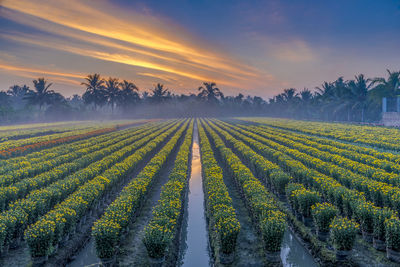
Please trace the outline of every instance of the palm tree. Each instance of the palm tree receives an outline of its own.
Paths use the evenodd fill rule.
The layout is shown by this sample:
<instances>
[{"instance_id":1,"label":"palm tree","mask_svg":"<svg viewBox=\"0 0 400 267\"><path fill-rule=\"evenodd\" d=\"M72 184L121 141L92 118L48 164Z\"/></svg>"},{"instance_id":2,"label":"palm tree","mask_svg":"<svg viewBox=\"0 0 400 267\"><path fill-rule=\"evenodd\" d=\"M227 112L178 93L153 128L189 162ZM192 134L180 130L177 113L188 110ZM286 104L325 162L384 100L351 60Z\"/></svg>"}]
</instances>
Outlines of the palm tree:
<instances>
[{"instance_id":1,"label":"palm tree","mask_svg":"<svg viewBox=\"0 0 400 267\"><path fill-rule=\"evenodd\" d=\"M365 110L367 106L368 94L368 90L370 89L371 85L371 84L367 78L366 80L363 74L359 74L358 76L355 76L355 80L348 81L348 85L351 91L352 95L352 109L361 109L361 121L364 122L365 112Z\"/></svg>"},{"instance_id":2,"label":"palm tree","mask_svg":"<svg viewBox=\"0 0 400 267\"><path fill-rule=\"evenodd\" d=\"M326 116L326 119L334 119L339 112L348 107L348 104L344 96L346 92L344 89L345 83L344 85L343 77L339 77L335 82L327 83L329 82L324 82L321 87L316 87L317 92L316 93L316 100L318 101L321 108L321 112Z\"/></svg>"},{"instance_id":3,"label":"palm tree","mask_svg":"<svg viewBox=\"0 0 400 267\"><path fill-rule=\"evenodd\" d=\"M206 98L209 102L214 101L214 102L217 101L217 97L223 97L223 95L219 88L216 87L216 83L212 82L203 82L203 86L201 86L197 89L200 91L199 96L203 98Z\"/></svg>"},{"instance_id":4,"label":"palm tree","mask_svg":"<svg viewBox=\"0 0 400 267\"><path fill-rule=\"evenodd\" d=\"M139 90L137 86L133 83L126 80L124 80L121 84L120 83L121 89L119 93L118 101L117 101L121 106L126 107L130 104L134 103L135 102L139 99L139 96L137 92L135 92Z\"/></svg>"},{"instance_id":5,"label":"palm tree","mask_svg":"<svg viewBox=\"0 0 400 267\"><path fill-rule=\"evenodd\" d=\"M163 101L164 98L170 93L168 89L164 89L164 85L159 83L158 83L152 91L152 98L155 102L159 102Z\"/></svg>"},{"instance_id":6,"label":"palm tree","mask_svg":"<svg viewBox=\"0 0 400 267\"><path fill-rule=\"evenodd\" d=\"M286 102L293 102L294 100L298 98L296 91L296 89L292 88L288 89L284 89L284 92L282 94L283 97Z\"/></svg>"},{"instance_id":7,"label":"palm tree","mask_svg":"<svg viewBox=\"0 0 400 267\"><path fill-rule=\"evenodd\" d=\"M25 96L30 90L28 86L27 85L23 85L22 87L18 85L12 85L7 92L7 94L13 97L21 98Z\"/></svg>"},{"instance_id":8,"label":"palm tree","mask_svg":"<svg viewBox=\"0 0 400 267\"><path fill-rule=\"evenodd\" d=\"M119 97L120 91L120 83L118 79L109 77L109 79L104 83L106 83L105 88L105 95L107 98L112 110L112 115L114 112L114 108L115 104Z\"/></svg>"},{"instance_id":9,"label":"palm tree","mask_svg":"<svg viewBox=\"0 0 400 267\"><path fill-rule=\"evenodd\" d=\"M324 100L332 100L330 99L334 98L334 87L333 83L329 83L325 81L322 85L321 87L316 87L317 92L317 96Z\"/></svg>"},{"instance_id":10,"label":"palm tree","mask_svg":"<svg viewBox=\"0 0 400 267\"><path fill-rule=\"evenodd\" d=\"M134 90L138 91L139 90L137 86L133 83L126 80L122 80L124 81L121 84L121 90L124 91L136 91Z\"/></svg>"},{"instance_id":11,"label":"palm tree","mask_svg":"<svg viewBox=\"0 0 400 267\"><path fill-rule=\"evenodd\" d=\"M381 91L381 93L382 97L386 96L387 97L395 97L400 94L400 71L394 72L389 71L391 70L387 70L388 76L387 81L385 78L379 77L372 79L370 79L371 83L371 86L376 86L373 90Z\"/></svg>"},{"instance_id":12,"label":"palm tree","mask_svg":"<svg viewBox=\"0 0 400 267\"><path fill-rule=\"evenodd\" d=\"M300 91L299 95L300 95L302 101L306 103L308 103L312 100L313 96L311 91L307 88L305 88L301 91Z\"/></svg>"},{"instance_id":13,"label":"palm tree","mask_svg":"<svg viewBox=\"0 0 400 267\"><path fill-rule=\"evenodd\" d=\"M101 106L105 104L106 100L104 89L104 80L99 76L101 75L96 73L92 75L89 75L85 78L86 82L82 82L81 84L86 86L86 91L83 95L82 97L85 102L89 104L92 103L94 104L94 108L96 111L97 107L97 106Z\"/></svg>"},{"instance_id":14,"label":"palm tree","mask_svg":"<svg viewBox=\"0 0 400 267\"><path fill-rule=\"evenodd\" d=\"M25 95L24 99L28 100L28 103L34 105L39 105L39 109L42 110L43 105L52 103L51 102L52 96L55 92L53 90L49 90L49 87L53 84L51 83L48 84L46 80L43 78L38 78L37 80L33 80L34 86L35 91L30 91Z\"/></svg>"},{"instance_id":15,"label":"palm tree","mask_svg":"<svg viewBox=\"0 0 400 267\"><path fill-rule=\"evenodd\" d=\"M311 91L307 88L305 88L301 91L300 91L299 95L301 99L302 105L300 106L301 110L301 112L306 116L304 117L308 118L310 114L309 109L311 102L313 99L313 95Z\"/></svg>"},{"instance_id":16,"label":"palm tree","mask_svg":"<svg viewBox=\"0 0 400 267\"><path fill-rule=\"evenodd\" d=\"M7 92L7 94L11 97L11 101L13 104L14 108L21 108L26 105L25 104L24 98L29 91L31 91L27 85L23 85L22 87L18 85L12 85Z\"/></svg>"},{"instance_id":17,"label":"palm tree","mask_svg":"<svg viewBox=\"0 0 400 267\"><path fill-rule=\"evenodd\" d=\"M234 103L239 106L241 106L243 101L244 95L241 93L240 93L235 97L234 98Z\"/></svg>"},{"instance_id":18,"label":"palm tree","mask_svg":"<svg viewBox=\"0 0 400 267\"><path fill-rule=\"evenodd\" d=\"M350 88L347 84L349 83L344 81L343 77L339 77L336 81L333 82L333 98L331 102L331 107L333 107L333 115L335 116L335 120L341 120L340 114L345 115L347 114L347 121L351 121L351 115L352 107L354 103L353 99L354 97ZM343 117L343 120L345 120L345 117Z\"/></svg>"}]
</instances>

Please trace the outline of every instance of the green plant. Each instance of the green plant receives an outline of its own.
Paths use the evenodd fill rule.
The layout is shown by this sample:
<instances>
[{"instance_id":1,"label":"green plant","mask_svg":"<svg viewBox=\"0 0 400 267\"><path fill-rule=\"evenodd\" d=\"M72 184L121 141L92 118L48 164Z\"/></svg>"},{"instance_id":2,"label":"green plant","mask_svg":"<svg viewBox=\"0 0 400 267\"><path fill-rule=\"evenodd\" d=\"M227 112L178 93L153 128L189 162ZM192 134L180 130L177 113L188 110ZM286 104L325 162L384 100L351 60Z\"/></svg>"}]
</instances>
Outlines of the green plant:
<instances>
[{"instance_id":1,"label":"green plant","mask_svg":"<svg viewBox=\"0 0 400 267\"><path fill-rule=\"evenodd\" d=\"M299 209L299 205L297 201L297 199L293 193L293 192L297 190L304 189L304 185L297 183L289 183L286 188L286 194L289 202L294 210L296 211Z\"/></svg>"},{"instance_id":2,"label":"green plant","mask_svg":"<svg viewBox=\"0 0 400 267\"><path fill-rule=\"evenodd\" d=\"M285 194L285 189L289 182L290 182L291 178L289 175L280 170L276 170L270 173L270 180L271 180L275 188L278 192L280 194Z\"/></svg>"},{"instance_id":3,"label":"green plant","mask_svg":"<svg viewBox=\"0 0 400 267\"><path fill-rule=\"evenodd\" d=\"M317 192L309 190L308 190L304 188L302 189L296 190L292 192L292 195L298 205L298 210L303 216L307 218L311 216L311 207L315 204L319 202L320 202L320 194Z\"/></svg>"},{"instance_id":4,"label":"green plant","mask_svg":"<svg viewBox=\"0 0 400 267\"><path fill-rule=\"evenodd\" d=\"M261 222L261 227L264 243L267 251L275 252L276 251L280 251L284 233L286 228L286 223L285 216L282 212L270 210L265 217Z\"/></svg>"},{"instance_id":5,"label":"green plant","mask_svg":"<svg viewBox=\"0 0 400 267\"><path fill-rule=\"evenodd\" d=\"M395 216L391 216L390 218L385 220L386 241L387 247L394 250L399 251L400 251L400 220Z\"/></svg>"},{"instance_id":6,"label":"green plant","mask_svg":"<svg viewBox=\"0 0 400 267\"><path fill-rule=\"evenodd\" d=\"M237 237L239 233L240 229L240 224L235 215L235 211L233 207L222 204L219 204L219 206L216 210L215 215L216 223L215 221L215 226L219 235L221 245L221 249L223 253L228 254L232 253L235 250Z\"/></svg>"},{"instance_id":7,"label":"green plant","mask_svg":"<svg viewBox=\"0 0 400 267\"><path fill-rule=\"evenodd\" d=\"M390 209L385 207L386 208L379 209L375 209L375 212L373 218L373 234L374 238L384 241L386 237L385 226L385 221L396 214Z\"/></svg>"},{"instance_id":8,"label":"green plant","mask_svg":"<svg viewBox=\"0 0 400 267\"><path fill-rule=\"evenodd\" d=\"M311 207L311 211L313 219L319 231L324 232L329 232L329 228L331 223L334 218L338 213L338 209L334 206L332 204L328 203L324 202L326 203L317 203Z\"/></svg>"},{"instance_id":9,"label":"green plant","mask_svg":"<svg viewBox=\"0 0 400 267\"><path fill-rule=\"evenodd\" d=\"M335 217L332 222L330 226L330 235L334 245L335 249L339 250L343 250L347 251L352 249L353 247L356 236L359 226L357 223L344 217Z\"/></svg>"},{"instance_id":10,"label":"green plant","mask_svg":"<svg viewBox=\"0 0 400 267\"><path fill-rule=\"evenodd\" d=\"M355 207L355 216L357 220L360 224L362 231L369 233L372 233L373 231L374 216L376 212L376 207L374 207L373 203L369 202L359 202Z\"/></svg>"},{"instance_id":11,"label":"green plant","mask_svg":"<svg viewBox=\"0 0 400 267\"><path fill-rule=\"evenodd\" d=\"M54 221L48 220L43 220L38 223L32 225L26 230L25 235L25 239L29 246L31 257L39 257L46 256L51 248L53 236L56 226Z\"/></svg>"},{"instance_id":12,"label":"green plant","mask_svg":"<svg viewBox=\"0 0 400 267\"><path fill-rule=\"evenodd\" d=\"M92 228L92 234L95 238L96 251L98 258L109 258L113 257L116 251L116 247L119 241L119 238L121 227L118 223L113 222L109 220L104 219L104 220L97 220Z\"/></svg>"},{"instance_id":13,"label":"green plant","mask_svg":"<svg viewBox=\"0 0 400 267\"><path fill-rule=\"evenodd\" d=\"M145 234L143 242L146 247L148 254L151 258L161 258L164 256L166 248L171 240L171 232L166 225L159 225L155 223L148 225L145 229Z\"/></svg>"}]
</instances>

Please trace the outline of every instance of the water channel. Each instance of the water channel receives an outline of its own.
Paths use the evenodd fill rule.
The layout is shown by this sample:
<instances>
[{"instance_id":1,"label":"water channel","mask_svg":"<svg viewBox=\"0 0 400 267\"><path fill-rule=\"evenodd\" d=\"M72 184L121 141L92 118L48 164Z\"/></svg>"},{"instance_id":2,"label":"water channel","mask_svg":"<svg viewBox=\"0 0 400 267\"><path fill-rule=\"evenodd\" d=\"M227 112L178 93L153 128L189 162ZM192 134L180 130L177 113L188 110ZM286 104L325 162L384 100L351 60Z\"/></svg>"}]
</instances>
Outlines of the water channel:
<instances>
[{"instance_id":1,"label":"water channel","mask_svg":"<svg viewBox=\"0 0 400 267\"><path fill-rule=\"evenodd\" d=\"M188 267L199 266L209 266L210 264L208 241L207 225L204 210L204 195L202 183L202 174L201 176L202 168L200 159L199 140L197 128L196 124L193 135L192 161L191 164L191 173L189 183L189 189L187 213L187 227L185 231L186 235L186 240L183 250L182 266Z\"/></svg>"}]
</instances>

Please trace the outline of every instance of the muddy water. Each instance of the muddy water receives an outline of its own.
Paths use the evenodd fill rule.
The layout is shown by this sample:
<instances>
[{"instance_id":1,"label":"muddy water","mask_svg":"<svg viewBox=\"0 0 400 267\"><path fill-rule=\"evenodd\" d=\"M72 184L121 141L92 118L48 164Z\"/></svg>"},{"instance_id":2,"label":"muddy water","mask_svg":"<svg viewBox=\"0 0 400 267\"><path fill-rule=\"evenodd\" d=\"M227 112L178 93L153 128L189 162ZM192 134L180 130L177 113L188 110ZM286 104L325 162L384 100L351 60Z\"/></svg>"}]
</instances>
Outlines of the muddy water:
<instances>
[{"instance_id":1,"label":"muddy water","mask_svg":"<svg viewBox=\"0 0 400 267\"><path fill-rule=\"evenodd\" d=\"M315 262L313 258L292 233L289 229L285 233L281 249L281 258L283 266L292 267L296 266L303 267L314 267L319 266Z\"/></svg>"},{"instance_id":2,"label":"muddy water","mask_svg":"<svg viewBox=\"0 0 400 267\"><path fill-rule=\"evenodd\" d=\"M191 173L189 183L189 189L187 213L187 227L185 231L186 236L186 240L183 245L183 250L181 258L182 260L181 266L193 267L194 266L210 266L210 257L208 243L206 219L204 212L204 197L201 172L202 170L200 159L199 142L197 127L195 127L194 131L192 152Z\"/></svg>"}]
</instances>

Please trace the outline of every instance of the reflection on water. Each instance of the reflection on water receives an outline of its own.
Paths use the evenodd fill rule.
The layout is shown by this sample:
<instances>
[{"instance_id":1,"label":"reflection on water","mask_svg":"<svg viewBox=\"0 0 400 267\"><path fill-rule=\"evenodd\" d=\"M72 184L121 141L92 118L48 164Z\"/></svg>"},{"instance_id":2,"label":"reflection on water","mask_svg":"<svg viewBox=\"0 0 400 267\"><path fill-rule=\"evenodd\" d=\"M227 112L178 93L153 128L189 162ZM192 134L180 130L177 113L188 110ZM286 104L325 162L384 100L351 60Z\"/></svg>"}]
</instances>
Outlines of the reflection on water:
<instances>
[{"instance_id":1,"label":"reflection on water","mask_svg":"<svg viewBox=\"0 0 400 267\"><path fill-rule=\"evenodd\" d=\"M281 258L283 266L292 267L296 266L303 267L316 267L317 265L309 253L302 245L293 235L289 229L285 232L284 239L282 244L281 253Z\"/></svg>"},{"instance_id":2,"label":"reflection on water","mask_svg":"<svg viewBox=\"0 0 400 267\"><path fill-rule=\"evenodd\" d=\"M200 159L198 134L196 126L194 133L194 140L192 153L191 174L189 182L189 189L187 217L186 244L186 251L183 252L183 266L193 267L194 266L210 266L209 259L208 244L206 222L204 212L204 196L203 192L201 171L202 169Z\"/></svg>"}]
</instances>

